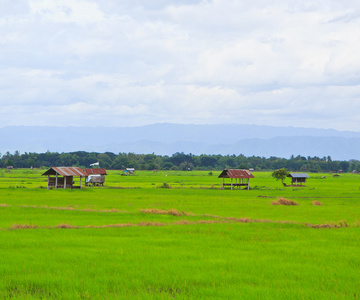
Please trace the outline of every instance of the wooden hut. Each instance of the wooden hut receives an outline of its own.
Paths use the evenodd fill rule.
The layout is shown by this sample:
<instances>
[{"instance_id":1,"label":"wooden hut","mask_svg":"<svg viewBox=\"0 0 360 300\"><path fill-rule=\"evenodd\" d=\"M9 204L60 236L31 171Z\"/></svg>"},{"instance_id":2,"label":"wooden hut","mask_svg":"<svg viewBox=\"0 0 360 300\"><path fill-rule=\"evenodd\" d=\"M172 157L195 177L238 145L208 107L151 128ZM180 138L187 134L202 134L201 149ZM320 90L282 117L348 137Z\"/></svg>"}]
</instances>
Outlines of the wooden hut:
<instances>
[{"instance_id":1,"label":"wooden hut","mask_svg":"<svg viewBox=\"0 0 360 300\"><path fill-rule=\"evenodd\" d=\"M73 189L74 188L81 188L82 186L82 178L87 176L86 175L82 169L78 167L52 167L44 173L43 172L42 176L48 176L48 189L53 188L57 189L58 188L65 188L63 189L69 188ZM74 177L80 177L80 185L75 187L74 182Z\"/></svg>"},{"instance_id":2,"label":"wooden hut","mask_svg":"<svg viewBox=\"0 0 360 300\"><path fill-rule=\"evenodd\" d=\"M292 178L292 182L291 185L294 186L306 186L306 179L310 177L307 173L291 173L287 176Z\"/></svg>"},{"instance_id":3,"label":"wooden hut","mask_svg":"<svg viewBox=\"0 0 360 300\"><path fill-rule=\"evenodd\" d=\"M227 187L225 186L230 186L232 191L234 187L238 187L239 189L243 186L247 187L248 191L249 189L249 182L250 178L254 178L254 177L249 170L237 169L226 169L222 171L222 173L217 177L219 178L223 178L223 188ZM228 183L225 183L225 178L230 178L232 182Z\"/></svg>"},{"instance_id":4,"label":"wooden hut","mask_svg":"<svg viewBox=\"0 0 360 300\"><path fill-rule=\"evenodd\" d=\"M105 181L105 177L107 174L106 170L101 168L88 168L83 170L86 175L85 184L87 186L92 184L93 186L97 185L101 185L103 186Z\"/></svg>"}]
</instances>

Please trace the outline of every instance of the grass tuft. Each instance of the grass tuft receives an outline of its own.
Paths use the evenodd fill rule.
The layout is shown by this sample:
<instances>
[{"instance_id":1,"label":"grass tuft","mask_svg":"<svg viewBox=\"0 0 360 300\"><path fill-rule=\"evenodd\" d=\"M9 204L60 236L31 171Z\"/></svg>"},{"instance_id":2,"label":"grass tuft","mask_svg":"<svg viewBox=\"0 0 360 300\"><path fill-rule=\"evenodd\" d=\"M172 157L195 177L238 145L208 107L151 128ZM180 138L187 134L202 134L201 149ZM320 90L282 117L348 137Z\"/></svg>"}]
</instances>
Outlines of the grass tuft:
<instances>
[{"instance_id":1,"label":"grass tuft","mask_svg":"<svg viewBox=\"0 0 360 300\"><path fill-rule=\"evenodd\" d=\"M279 201L274 201L273 200L272 205L282 205L295 206L299 205L298 203L290 199L286 199L286 198L279 197L278 200Z\"/></svg>"},{"instance_id":2,"label":"grass tuft","mask_svg":"<svg viewBox=\"0 0 360 300\"><path fill-rule=\"evenodd\" d=\"M324 205L320 202L315 200L315 201L312 202L312 205L319 206Z\"/></svg>"}]
</instances>

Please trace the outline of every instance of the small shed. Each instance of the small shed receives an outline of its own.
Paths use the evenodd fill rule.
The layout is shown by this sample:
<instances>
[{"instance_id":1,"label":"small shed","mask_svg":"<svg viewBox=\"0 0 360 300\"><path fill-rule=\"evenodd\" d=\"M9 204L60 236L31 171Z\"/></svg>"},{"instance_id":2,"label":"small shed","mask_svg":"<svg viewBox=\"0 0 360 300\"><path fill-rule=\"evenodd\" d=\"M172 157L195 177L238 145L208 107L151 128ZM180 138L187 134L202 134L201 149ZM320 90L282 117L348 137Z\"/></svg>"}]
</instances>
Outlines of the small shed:
<instances>
[{"instance_id":1,"label":"small shed","mask_svg":"<svg viewBox=\"0 0 360 300\"><path fill-rule=\"evenodd\" d=\"M246 186L249 191L249 182L250 178L255 178L249 170L239 169L226 169L222 171L222 173L217 177L219 178L223 178L223 188L227 187L225 186L230 186L232 191L234 187L242 188L240 187L242 186ZM229 178L231 179L231 183L225 183L225 178Z\"/></svg>"},{"instance_id":2,"label":"small shed","mask_svg":"<svg viewBox=\"0 0 360 300\"><path fill-rule=\"evenodd\" d=\"M87 186L91 184L94 186L97 185L101 185L103 186L105 181L105 177L107 174L106 170L101 168L86 168L88 169L84 169L85 175L86 173L85 185Z\"/></svg>"},{"instance_id":3,"label":"small shed","mask_svg":"<svg viewBox=\"0 0 360 300\"><path fill-rule=\"evenodd\" d=\"M306 179L310 177L307 173L291 173L287 176L292 178L292 185L295 186L306 186Z\"/></svg>"},{"instance_id":4,"label":"small shed","mask_svg":"<svg viewBox=\"0 0 360 300\"><path fill-rule=\"evenodd\" d=\"M86 174L81 168L77 167L52 167L44 173L43 172L42 176L48 176L48 189L53 188L57 189L58 188L62 188L64 189L69 188L73 189L74 188L81 188L82 186L82 178L87 176L86 175ZM74 177L80 177L80 185L75 187L74 182Z\"/></svg>"},{"instance_id":5,"label":"small shed","mask_svg":"<svg viewBox=\"0 0 360 300\"><path fill-rule=\"evenodd\" d=\"M135 173L135 168L126 168L126 170L124 172L125 175L134 175Z\"/></svg>"}]
</instances>

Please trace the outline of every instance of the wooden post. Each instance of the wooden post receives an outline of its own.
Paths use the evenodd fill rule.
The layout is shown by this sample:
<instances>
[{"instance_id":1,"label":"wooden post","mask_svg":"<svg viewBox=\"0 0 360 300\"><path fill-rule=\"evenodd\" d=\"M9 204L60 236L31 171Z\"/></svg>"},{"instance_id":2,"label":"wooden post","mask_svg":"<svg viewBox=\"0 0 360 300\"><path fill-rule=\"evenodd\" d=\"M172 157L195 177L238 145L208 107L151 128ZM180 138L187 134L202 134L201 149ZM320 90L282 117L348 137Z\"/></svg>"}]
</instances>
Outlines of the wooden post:
<instances>
[{"instance_id":1,"label":"wooden post","mask_svg":"<svg viewBox=\"0 0 360 300\"><path fill-rule=\"evenodd\" d=\"M58 174L56 173L55 187L56 190L58 186Z\"/></svg>"},{"instance_id":2,"label":"wooden post","mask_svg":"<svg viewBox=\"0 0 360 300\"><path fill-rule=\"evenodd\" d=\"M249 191L249 181L250 179L248 177L248 188L247 188Z\"/></svg>"},{"instance_id":3,"label":"wooden post","mask_svg":"<svg viewBox=\"0 0 360 300\"><path fill-rule=\"evenodd\" d=\"M67 176L64 176L64 187L62 188L66 189L66 180Z\"/></svg>"},{"instance_id":4,"label":"wooden post","mask_svg":"<svg viewBox=\"0 0 360 300\"><path fill-rule=\"evenodd\" d=\"M49 185L50 181L50 175L48 175L47 186L48 191L50 189Z\"/></svg>"},{"instance_id":5,"label":"wooden post","mask_svg":"<svg viewBox=\"0 0 360 300\"><path fill-rule=\"evenodd\" d=\"M82 176L80 176L80 190L82 187Z\"/></svg>"},{"instance_id":6,"label":"wooden post","mask_svg":"<svg viewBox=\"0 0 360 300\"><path fill-rule=\"evenodd\" d=\"M231 178L231 190L233 190L233 178Z\"/></svg>"},{"instance_id":7,"label":"wooden post","mask_svg":"<svg viewBox=\"0 0 360 300\"><path fill-rule=\"evenodd\" d=\"M223 185L222 186L224 190L224 176L223 178Z\"/></svg>"}]
</instances>

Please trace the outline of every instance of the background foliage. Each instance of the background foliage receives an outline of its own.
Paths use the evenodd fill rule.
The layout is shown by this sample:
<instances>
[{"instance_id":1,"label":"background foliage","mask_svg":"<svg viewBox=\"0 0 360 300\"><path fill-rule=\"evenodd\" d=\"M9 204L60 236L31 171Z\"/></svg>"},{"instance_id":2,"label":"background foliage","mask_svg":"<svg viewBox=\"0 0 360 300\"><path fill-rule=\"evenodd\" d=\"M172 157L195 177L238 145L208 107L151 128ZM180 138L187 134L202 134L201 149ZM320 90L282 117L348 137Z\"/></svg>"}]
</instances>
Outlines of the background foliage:
<instances>
[{"instance_id":1,"label":"background foliage","mask_svg":"<svg viewBox=\"0 0 360 300\"><path fill-rule=\"evenodd\" d=\"M115 154L111 152L100 153L80 151L67 153L50 152L42 153L25 153L21 155L19 151L15 151L14 155L8 152L1 156L0 163L0 167L13 166L19 168L37 167L70 166L88 167L92 163L99 161L101 167L109 169L120 170L129 167L133 167L139 170L152 170L156 169L169 170L186 170L191 169L203 170L214 169L219 170L227 168L237 168L246 169L253 168L256 170L269 170L285 168L291 171L318 172L339 171L347 172L355 170L360 171L360 161L356 160L344 161L333 161L330 156L320 158L318 157L312 157L296 156L292 155L289 159L276 157L270 157L268 158L256 156L247 157L243 155L200 155L186 154L183 152L178 152L170 156L165 155L147 154L121 153Z\"/></svg>"}]
</instances>

